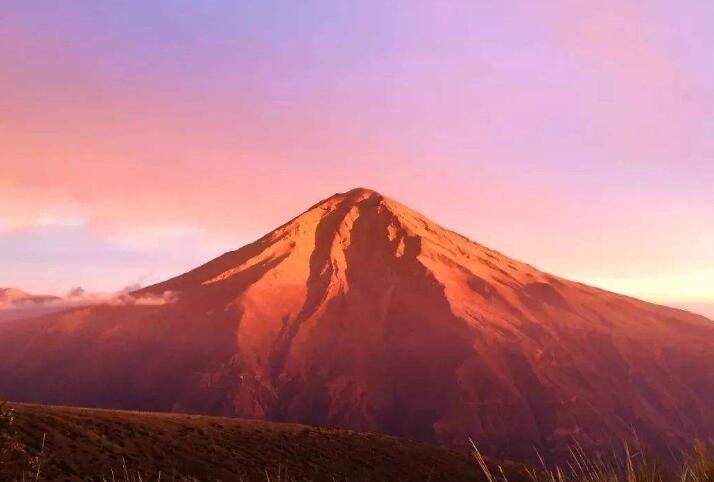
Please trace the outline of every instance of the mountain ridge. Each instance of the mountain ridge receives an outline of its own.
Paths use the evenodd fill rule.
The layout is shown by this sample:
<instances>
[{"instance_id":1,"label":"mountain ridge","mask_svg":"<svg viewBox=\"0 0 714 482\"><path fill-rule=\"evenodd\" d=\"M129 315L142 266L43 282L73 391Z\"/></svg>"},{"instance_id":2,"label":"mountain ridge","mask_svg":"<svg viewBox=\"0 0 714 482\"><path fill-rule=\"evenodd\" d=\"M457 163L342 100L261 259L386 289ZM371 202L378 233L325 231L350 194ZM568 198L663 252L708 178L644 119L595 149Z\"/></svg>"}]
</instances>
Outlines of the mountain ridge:
<instances>
[{"instance_id":1,"label":"mountain ridge","mask_svg":"<svg viewBox=\"0 0 714 482\"><path fill-rule=\"evenodd\" d=\"M112 474L127 472L147 479L169 475L177 480L259 481L288 478L295 481L422 480L426 472L432 480L487 481L469 454L385 435L261 421L191 415L117 411L39 405L11 404L2 408L13 410L13 435L25 450L27 459L40 457L42 480L82 481L110 479ZM0 480L19 480L32 465L28 462L18 470L10 464L0 464ZM516 465L500 462L511 480L525 480L525 469ZM495 469L496 463L488 463Z\"/></svg>"}]
</instances>

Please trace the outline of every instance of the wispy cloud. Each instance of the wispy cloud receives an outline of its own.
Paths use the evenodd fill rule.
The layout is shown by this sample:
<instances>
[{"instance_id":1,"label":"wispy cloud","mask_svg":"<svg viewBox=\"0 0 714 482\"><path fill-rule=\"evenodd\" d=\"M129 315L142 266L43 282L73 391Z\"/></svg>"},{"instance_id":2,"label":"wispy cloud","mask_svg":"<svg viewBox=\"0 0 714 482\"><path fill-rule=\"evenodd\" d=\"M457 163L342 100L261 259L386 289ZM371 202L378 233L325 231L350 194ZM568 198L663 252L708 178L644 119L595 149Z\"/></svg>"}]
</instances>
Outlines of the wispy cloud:
<instances>
[{"instance_id":1,"label":"wispy cloud","mask_svg":"<svg viewBox=\"0 0 714 482\"><path fill-rule=\"evenodd\" d=\"M0 302L0 321L19 319L42 315L78 307L99 305L120 306L159 306L176 302L178 298L175 293L167 291L159 295L133 295L132 292L141 287L128 287L117 293L88 293L80 287L73 288L67 296L62 298L52 297L35 297L17 300Z\"/></svg>"},{"instance_id":2,"label":"wispy cloud","mask_svg":"<svg viewBox=\"0 0 714 482\"><path fill-rule=\"evenodd\" d=\"M0 264L3 268L0 274L0 286L20 286L29 292L48 293L64 296L73 285L85 286L88 292L114 293L121 291L129 284L151 284L179 274L241 244L215 240L202 231L177 230L158 228L154 231L137 233L126 229L127 236L97 231L86 225L42 225L0 233Z\"/></svg>"}]
</instances>

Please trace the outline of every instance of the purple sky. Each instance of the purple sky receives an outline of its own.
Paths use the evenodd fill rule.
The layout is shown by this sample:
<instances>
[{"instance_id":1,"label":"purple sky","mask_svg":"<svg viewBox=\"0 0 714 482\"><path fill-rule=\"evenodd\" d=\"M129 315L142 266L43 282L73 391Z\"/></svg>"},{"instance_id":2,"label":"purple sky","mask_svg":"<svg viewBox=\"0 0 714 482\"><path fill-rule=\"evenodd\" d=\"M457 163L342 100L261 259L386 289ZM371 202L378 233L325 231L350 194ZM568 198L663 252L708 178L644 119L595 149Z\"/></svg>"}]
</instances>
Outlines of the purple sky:
<instances>
[{"instance_id":1,"label":"purple sky","mask_svg":"<svg viewBox=\"0 0 714 482\"><path fill-rule=\"evenodd\" d=\"M714 299L714 96L714 3L707 1L645 1L284 2L90 1L54 2L4 1L0 18L0 159L0 283L37 292L63 293L76 284L91 290L110 290L166 278L256 238L325 196L357 186L372 187L421 211L438 222L469 237L556 274L660 302L682 302L706 313Z\"/></svg>"}]
</instances>

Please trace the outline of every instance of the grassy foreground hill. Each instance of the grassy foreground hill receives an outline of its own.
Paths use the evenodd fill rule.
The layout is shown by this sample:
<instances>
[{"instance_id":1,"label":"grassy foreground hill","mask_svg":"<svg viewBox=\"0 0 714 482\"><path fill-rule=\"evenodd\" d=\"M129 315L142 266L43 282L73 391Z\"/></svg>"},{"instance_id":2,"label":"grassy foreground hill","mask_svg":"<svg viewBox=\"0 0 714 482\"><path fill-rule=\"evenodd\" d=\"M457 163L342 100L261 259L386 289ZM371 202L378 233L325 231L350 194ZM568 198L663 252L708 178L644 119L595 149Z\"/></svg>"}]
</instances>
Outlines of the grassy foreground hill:
<instances>
[{"instance_id":1,"label":"grassy foreground hill","mask_svg":"<svg viewBox=\"0 0 714 482\"><path fill-rule=\"evenodd\" d=\"M26 463L0 463L0 481L18 479L35 480L36 470L40 469L39 480L61 481L98 480L141 480L156 480L161 472L161 480L242 480L340 480L381 481L410 480L485 480L473 458L466 454L404 439L378 434L249 420L173 414L146 413L20 404L5 405L14 412L11 432ZM18 462L20 454L5 454Z\"/></svg>"},{"instance_id":2,"label":"grassy foreground hill","mask_svg":"<svg viewBox=\"0 0 714 482\"><path fill-rule=\"evenodd\" d=\"M276 482L301 481L447 481L517 482L714 482L714 447L704 442L697 443L689 454L684 454L684 465L675 470L641 452L631 450L625 445L625 457L591 457L573 445L572 458L563 468L538 468L515 464L498 464L484 459L476 448L472 455L385 435L242 419L45 406L0 402L0 481L107 481L116 482L173 481L247 481Z\"/></svg>"}]
</instances>

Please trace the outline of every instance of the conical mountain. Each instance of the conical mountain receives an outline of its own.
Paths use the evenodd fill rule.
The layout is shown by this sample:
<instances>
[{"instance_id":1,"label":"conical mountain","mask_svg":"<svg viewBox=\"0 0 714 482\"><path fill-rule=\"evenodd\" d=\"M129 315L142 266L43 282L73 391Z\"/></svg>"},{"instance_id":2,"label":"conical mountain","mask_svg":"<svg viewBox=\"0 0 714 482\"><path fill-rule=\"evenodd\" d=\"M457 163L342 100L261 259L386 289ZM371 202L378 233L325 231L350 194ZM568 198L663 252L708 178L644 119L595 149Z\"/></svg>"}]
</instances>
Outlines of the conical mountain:
<instances>
[{"instance_id":1,"label":"conical mountain","mask_svg":"<svg viewBox=\"0 0 714 482\"><path fill-rule=\"evenodd\" d=\"M259 240L175 278L144 289L111 304L83 308L0 326L0 397L37 402L232 415L384 432L450 445L461 445L471 436L487 454L525 460L535 458L535 450L556 459L576 440L586 448L604 448L637 437L648 449L664 453L689 446L695 438L714 437L714 322L696 315L635 300L549 275L447 230L406 207L369 189L357 189L326 199Z\"/></svg>"}]
</instances>

